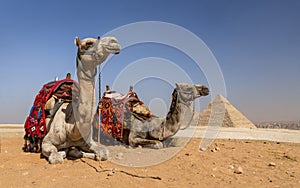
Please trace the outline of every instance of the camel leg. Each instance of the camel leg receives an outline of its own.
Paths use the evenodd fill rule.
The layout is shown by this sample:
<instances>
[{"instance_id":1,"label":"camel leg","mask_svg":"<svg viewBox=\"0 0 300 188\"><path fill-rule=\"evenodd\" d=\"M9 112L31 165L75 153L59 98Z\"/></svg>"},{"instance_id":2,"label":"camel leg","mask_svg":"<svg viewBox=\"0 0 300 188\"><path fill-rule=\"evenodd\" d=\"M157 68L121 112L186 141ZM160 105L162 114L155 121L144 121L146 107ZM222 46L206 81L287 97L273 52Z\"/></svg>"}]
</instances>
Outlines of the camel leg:
<instances>
[{"instance_id":1,"label":"camel leg","mask_svg":"<svg viewBox=\"0 0 300 188\"><path fill-rule=\"evenodd\" d=\"M64 151L58 151L58 148L55 146L61 145L61 142L65 143L65 136L61 136L63 135L62 132L56 132L56 134L53 133L53 129L51 129L48 133L43 140L42 145L42 154L46 157L47 157L50 164L61 164L65 161L63 161L66 156L66 152Z\"/></svg>"},{"instance_id":2,"label":"camel leg","mask_svg":"<svg viewBox=\"0 0 300 188\"><path fill-rule=\"evenodd\" d=\"M58 152L57 148L51 143L47 142L43 142L42 147L42 154L46 157L47 157L50 164L61 164L65 161L63 161L66 156L66 152L64 151L62 151Z\"/></svg>"},{"instance_id":3,"label":"camel leg","mask_svg":"<svg viewBox=\"0 0 300 188\"><path fill-rule=\"evenodd\" d=\"M79 147L84 151L82 157L87 158L91 158L97 160L104 161L108 159L109 153L108 149L106 147L100 146L92 139L92 134L90 134L85 142L84 146Z\"/></svg>"},{"instance_id":4,"label":"camel leg","mask_svg":"<svg viewBox=\"0 0 300 188\"><path fill-rule=\"evenodd\" d=\"M108 152L107 148L99 146L93 141L90 143L91 145L89 149L95 156L94 158L95 160L99 160L103 161L107 160L109 155L109 150ZM87 156L87 153L84 154ZM88 156L87 158L89 158Z\"/></svg>"},{"instance_id":5,"label":"camel leg","mask_svg":"<svg viewBox=\"0 0 300 188\"><path fill-rule=\"evenodd\" d=\"M103 161L107 160L109 155L109 151L104 147L99 146L95 144L88 148L82 148L84 151L80 151L82 155L82 158L87 158L92 159L98 161ZM84 152L85 150L87 152Z\"/></svg>"},{"instance_id":6,"label":"camel leg","mask_svg":"<svg viewBox=\"0 0 300 188\"><path fill-rule=\"evenodd\" d=\"M159 149L163 148L163 143L157 140L152 140L140 138L133 138L135 139L131 140L131 144L129 145L134 146L135 146L135 147L139 145L141 145L143 147L155 149Z\"/></svg>"},{"instance_id":7,"label":"camel leg","mask_svg":"<svg viewBox=\"0 0 300 188\"><path fill-rule=\"evenodd\" d=\"M85 158L94 159L95 161L96 155L93 153L87 153L82 151L76 147L70 147L67 153L67 154L68 159L74 159Z\"/></svg>"},{"instance_id":8,"label":"camel leg","mask_svg":"<svg viewBox=\"0 0 300 188\"><path fill-rule=\"evenodd\" d=\"M67 155L68 159L73 159L86 158L94 160L97 160L97 155L95 153L91 153L82 151L76 147L72 147L68 149Z\"/></svg>"},{"instance_id":9,"label":"camel leg","mask_svg":"<svg viewBox=\"0 0 300 188\"><path fill-rule=\"evenodd\" d=\"M139 132L131 131L129 135L129 145L135 147L140 146L154 149L158 149L163 148L163 143L158 140L156 140L146 139L147 133L143 132Z\"/></svg>"}]
</instances>

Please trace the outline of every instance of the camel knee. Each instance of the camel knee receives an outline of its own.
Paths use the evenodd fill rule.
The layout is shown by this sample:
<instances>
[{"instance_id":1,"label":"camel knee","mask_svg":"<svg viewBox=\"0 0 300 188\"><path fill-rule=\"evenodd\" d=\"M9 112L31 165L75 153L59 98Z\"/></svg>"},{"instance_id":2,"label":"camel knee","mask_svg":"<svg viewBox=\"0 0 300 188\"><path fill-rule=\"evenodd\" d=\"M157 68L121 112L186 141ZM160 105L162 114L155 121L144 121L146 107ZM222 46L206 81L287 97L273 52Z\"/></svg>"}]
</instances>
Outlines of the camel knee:
<instances>
[{"instance_id":1,"label":"camel knee","mask_svg":"<svg viewBox=\"0 0 300 188\"><path fill-rule=\"evenodd\" d=\"M58 152L57 148L53 145L49 143L44 143L43 141L42 146L42 153L45 157L49 157L51 153L56 152Z\"/></svg>"},{"instance_id":2,"label":"camel knee","mask_svg":"<svg viewBox=\"0 0 300 188\"><path fill-rule=\"evenodd\" d=\"M63 164L64 160L64 158L65 152L64 154L57 152L51 152L51 153L48 158L49 163L52 164Z\"/></svg>"}]
</instances>

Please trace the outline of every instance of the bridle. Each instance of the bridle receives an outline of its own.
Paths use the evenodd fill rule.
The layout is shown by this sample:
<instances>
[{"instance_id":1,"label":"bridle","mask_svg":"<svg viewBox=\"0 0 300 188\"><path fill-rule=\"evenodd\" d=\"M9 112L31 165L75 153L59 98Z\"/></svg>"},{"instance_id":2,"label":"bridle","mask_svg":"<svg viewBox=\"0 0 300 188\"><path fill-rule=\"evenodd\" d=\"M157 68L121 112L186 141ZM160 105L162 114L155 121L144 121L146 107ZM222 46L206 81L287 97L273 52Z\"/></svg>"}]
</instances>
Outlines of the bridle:
<instances>
[{"instance_id":1,"label":"bridle","mask_svg":"<svg viewBox=\"0 0 300 188\"><path fill-rule=\"evenodd\" d=\"M89 80L94 79L97 74L97 68L95 68L94 73L92 75L88 74L83 65L81 61L80 55L89 55L93 56L96 60L100 60L100 56L96 53L97 49L97 47L100 41L100 37L98 37L96 42L94 44L92 49L86 50L81 50L79 51L78 49L76 60L77 68L81 68L80 69Z\"/></svg>"},{"instance_id":2,"label":"bridle","mask_svg":"<svg viewBox=\"0 0 300 188\"><path fill-rule=\"evenodd\" d=\"M187 102L187 101L180 100L181 104L185 105L188 109L191 105L191 103L193 103L193 107L192 112L193 113L191 118L187 124L188 125L182 128L180 128L180 130L184 130L189 127L194 118L195 112L195 102L190 102L193 101L194 101L195 97L193 95L193 90L189 91L186 91L179 88L176 88L178 94L178 98L183 98L182 97L181 95L184 93L186 95L190 95L192 96L192 100ZM180 99L177 99L177 100L178 101Z\"/></svg>"}]
</instances>

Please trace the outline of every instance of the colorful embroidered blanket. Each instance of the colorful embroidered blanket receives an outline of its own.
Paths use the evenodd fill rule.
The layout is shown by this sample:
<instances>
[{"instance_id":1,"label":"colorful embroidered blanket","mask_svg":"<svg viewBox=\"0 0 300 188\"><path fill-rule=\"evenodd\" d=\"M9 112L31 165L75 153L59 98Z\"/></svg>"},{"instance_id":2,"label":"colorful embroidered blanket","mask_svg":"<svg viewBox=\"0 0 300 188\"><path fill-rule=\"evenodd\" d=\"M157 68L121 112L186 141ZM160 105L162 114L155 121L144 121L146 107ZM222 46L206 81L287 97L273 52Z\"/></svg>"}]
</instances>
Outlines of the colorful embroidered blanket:
<instances>
[{"instance_id":1,"label":"colorful embroidered blanket","mask_svg":"<svg viewBox=\"0 0 300 188\"><path fill-rule=\"evenodd\" d=\"M122 139L123 135L124 129L131 129L131 121L133 117L137 118L143 122L151 117L155 117L142 101L140 101L136 93L132 91L130 91L125 95L120 94L113 91L109 91L104 93L99 103L97 111L97 115L95 117L94 122L93 139L97 140L99 125L101 125L103 132L113 137L113 138L117 138Z\"/></svg>"},{"instance_id":2,"label":"colorful embroidered blanket","mask_svg":"<svg viewBox=\"0 0 300 188\"><path fill-rule=\"evenodd\" d=\"M25 143L23 149L26 152L40 152L42 140L47 133L46 122L46 118L49 113L50 112L45 110L45 105L48 100L53 96L55 100L72 101L72 90L78 92L78 85L76 81L69 79L62 79L64 80L55 81L44 84L42 88L39 92L35 98L34 103L30 111L30 113L26 120L24 125L25 133L24 140L25 138Z\"/></svg>"}]
</instances>

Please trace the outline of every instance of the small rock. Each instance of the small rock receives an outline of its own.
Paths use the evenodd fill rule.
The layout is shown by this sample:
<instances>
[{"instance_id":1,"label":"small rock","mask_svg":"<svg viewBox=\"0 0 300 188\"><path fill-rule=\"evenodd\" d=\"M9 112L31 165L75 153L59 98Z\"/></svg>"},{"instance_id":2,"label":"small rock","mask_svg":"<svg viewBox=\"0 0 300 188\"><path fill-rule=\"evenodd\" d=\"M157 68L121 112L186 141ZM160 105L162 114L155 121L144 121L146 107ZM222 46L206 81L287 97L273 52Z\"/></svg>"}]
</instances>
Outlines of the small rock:
<instances>
[{"instance_id":1,"label":"small rock","mask_svg":"<svg viewBox=\"0 0 300 188\"><path fill-rule=\"evenodd\" d=\"M191 156L193 154L189 153L185 153L186 156Z\"/></svg>"},{"instance_id":2,"label":"small rock","mask_svg":"<svg viewBox=\"0 0 300 188\"><path fill-rule=\"evenodd\" d=\"M218 147L213 148L215 149L211 149L211 152L216 152L220 150L220 148Z\"/></svg>"},{"instance_id":3,"label":"small rock","mask_svg":"<svg viewBox=\"0 0 300 188\"><path fill-rule=\"evenodd\" d=\"M233 165L229 165L228 168L230 169L234 169L234 166Z\"/></svg>"},{"instance_id":4,"label":"small rock","mask_svg":"<svg viewBox=\"0 0 300 188\"><path fill-rule=\"evenodd\" d=\"M114 157L119 160L123 159L124 154L120 152L121 153L119 153Z\"/></svg>"},{"instance_id":5,"label":"small rock","mask_svg":"<svg viewBox=\"0 0 300 188\"><path fill-rule=\"evenodd\" d=\"M287 174L291 177L295 177L295 173L294 175L295 172L292 172L286 171L286 175Z\"/></svg>"},{"instance_id":6,"label":"small rock","mask_svg":"<svg viewBox=\"0 0 300 188\"><path fill-rule=\"evenodd\" d=\"M22 175L25 176L29 174L29 172L25 171L27 172L23 172Z\"/></svg>"},{"instance_id":7,"label":"small rock","mask_svg":"<svg viewBox=\"0 0 300 188\"><path fill-rule=\"evenodd\" d=\"M213 177L215 177L215 175L213 174L210 175Z\"/></svg>"},{"instance_id":8,"label":"small rock","mask_svg":"<svg viewBox=\"0 0 300 188\"><path fill-rule=\"evenodd\" d=\"M275 167L276 165L276 163L272 162L271 162L267 165L270 166Z\"/></svg>"},{"instance_id":9,"label":"small rock","mask_svg":"<svg viewBox=\"0 0 300 188\"><path fill-rule=\"evenodd\" d=\"M201 146L200 151L206 151L208 149L203 147L202 147Z\"/></svg>"},{"instance_id":10,"label":"small rock","mask_svg":"<svg viewBox=\"0 0 300 188\"><path fill-rule=\"evenodd\" d=\"M234 173L238 174L242 174L243 172L243 168L241 167L237 167L234 172Z\"/></svg>"},{"instance_id":11,"label":"small rock","mask_svg":"<svg viewBox=\"0 0 300 188\"><path fill-rule=\"evenodd\" d=\"M112 169L111 172L108 173L107 176L113 176L117 171L117 169Z\"/></svg>"}]
</instances>

